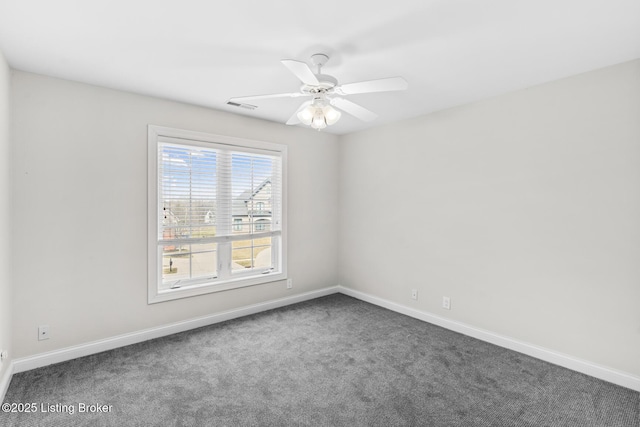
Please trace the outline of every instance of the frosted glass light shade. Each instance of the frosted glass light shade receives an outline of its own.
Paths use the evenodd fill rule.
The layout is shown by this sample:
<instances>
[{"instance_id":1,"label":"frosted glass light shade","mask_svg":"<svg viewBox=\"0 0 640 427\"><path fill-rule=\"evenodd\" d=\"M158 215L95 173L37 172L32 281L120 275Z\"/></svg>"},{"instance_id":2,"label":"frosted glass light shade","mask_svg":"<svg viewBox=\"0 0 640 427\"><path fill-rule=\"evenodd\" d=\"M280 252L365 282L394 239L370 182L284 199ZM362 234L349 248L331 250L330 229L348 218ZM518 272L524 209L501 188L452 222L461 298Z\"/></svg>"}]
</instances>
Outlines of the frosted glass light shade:
<instances>
[{"instance_id":1,"label":"frosted glass light shade","mask_svg":"<svg viewBox=\"0 0 640 427\"><path fill-rule=\"evenodd\" d=\"M341 113L335 109L330 106L323 107L323 111L325 119L327 125L332 125L336 123L340 118L341 117Z\"/></svg>"},{"instance_id":2,"label":"frosted glass light shade","mask_svg":"<svg viewBox=\"0 0 640 427\"><path fill-rule=\"evenodd\" d=\"M303 123L306 125L311 125L312 121L313 120L316 108L314 108L314 107L310 105L305 108L299 112L297 114L298 119Z\"/></svg>"},{"instance_id":3,"label":"frosted glass light shade","mask_svg":"<svg viewBox=\"0 0 640 427\"><path fill-rule=\"evenodd\" d=\"M316 111L316 113L313 118L311 125L312 128L317 129L322 129L326 127L327 125L322 109L318 108Z\"/></svg>"}]
</instances>

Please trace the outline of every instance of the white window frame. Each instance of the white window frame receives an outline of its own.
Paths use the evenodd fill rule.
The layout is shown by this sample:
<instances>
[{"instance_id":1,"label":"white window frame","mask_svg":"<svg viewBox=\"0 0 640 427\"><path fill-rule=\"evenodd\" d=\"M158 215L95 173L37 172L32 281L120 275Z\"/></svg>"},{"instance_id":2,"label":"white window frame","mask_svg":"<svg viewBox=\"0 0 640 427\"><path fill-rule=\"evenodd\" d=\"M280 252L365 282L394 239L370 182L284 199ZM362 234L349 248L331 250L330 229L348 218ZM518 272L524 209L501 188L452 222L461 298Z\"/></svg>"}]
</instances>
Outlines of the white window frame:
<instances>
[{"instance_id":1,"label":"white window frame","mask_svg":"<svg viewBox=\"0 0 640 427\"><path fill-rule=\"evenodd\" d=\"M149 125L148 130L148 303L150 304L211 293L283 280L287 280L287 147L281 144L205 133L159 126ZM279 242L273 249L277 254L280 271L275 271L265 274L253 272L246 274L235 274L231 277L191 285L187 287L174 289L161 289L162 276L161 271L162 265L158 234L159 205L158 188L158 144L164 138L178 139L189 145L205 147L215 145L227 146L231 149L248 152L267 153L280 156L282 160L281 179L282 203L280 216L282 221ZM228 235L228 242L223 244L230 245L234 238ZM232 262L229 259L217 262Z\"/></svg>"}]
</instances>

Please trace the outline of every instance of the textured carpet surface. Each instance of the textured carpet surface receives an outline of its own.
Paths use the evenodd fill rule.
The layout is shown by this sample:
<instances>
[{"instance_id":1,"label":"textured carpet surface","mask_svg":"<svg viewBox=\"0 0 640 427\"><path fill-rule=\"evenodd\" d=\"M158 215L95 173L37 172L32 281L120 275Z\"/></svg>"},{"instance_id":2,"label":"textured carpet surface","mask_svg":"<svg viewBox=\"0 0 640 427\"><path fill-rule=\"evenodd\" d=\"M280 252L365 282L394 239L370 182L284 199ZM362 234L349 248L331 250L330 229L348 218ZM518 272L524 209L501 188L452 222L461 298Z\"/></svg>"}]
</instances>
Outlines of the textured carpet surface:
<instances>
[{"instance_id":1,"label":"textured carpet surface","mask_svg":"<svg viewBox=\"0 0 640 427\"><path fill-rule=\"evenodd\" d=\"M341 295L335 295L14 375L4 403L35 403L35 413L0 413L0 426L412 426L640 426L640 393L619 387ZM109 405L106 413L79 412L83 405Z\"/></svg>"}]
</instances>

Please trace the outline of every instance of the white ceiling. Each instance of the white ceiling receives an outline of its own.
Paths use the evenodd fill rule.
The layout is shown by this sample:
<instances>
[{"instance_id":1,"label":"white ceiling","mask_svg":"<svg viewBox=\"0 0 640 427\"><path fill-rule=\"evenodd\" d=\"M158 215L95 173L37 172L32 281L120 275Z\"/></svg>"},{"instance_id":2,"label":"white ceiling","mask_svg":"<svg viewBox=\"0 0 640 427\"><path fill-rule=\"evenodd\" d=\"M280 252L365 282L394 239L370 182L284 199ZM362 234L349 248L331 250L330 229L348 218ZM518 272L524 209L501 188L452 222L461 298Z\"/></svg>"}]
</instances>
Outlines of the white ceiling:
<instances>
[{"instance_id":1,"label":"white ceiling","mask_svg":"<svg viewBox=\"0 0 640 427\"><path fill-rule=\"evenodd\" d=\"M284 123L304 98L255 101L256 110L249 111L225 105L229 97L297 91L301 83L279 62L281 58L306 61L311 54L323 51L332 57L323 71L344 83L402 75L409 83L408 91L353 95L349 99L377 113L380 118L367 124L345 114L337 124L323 131L342 134L455 106L640 57L640 0L396 0L392 2L353 0L296 1L292 0L237 0L229 3L209 0L0 0L0 48L13 68L147 95L175 100Z\"/></svg>"}]
</instances>

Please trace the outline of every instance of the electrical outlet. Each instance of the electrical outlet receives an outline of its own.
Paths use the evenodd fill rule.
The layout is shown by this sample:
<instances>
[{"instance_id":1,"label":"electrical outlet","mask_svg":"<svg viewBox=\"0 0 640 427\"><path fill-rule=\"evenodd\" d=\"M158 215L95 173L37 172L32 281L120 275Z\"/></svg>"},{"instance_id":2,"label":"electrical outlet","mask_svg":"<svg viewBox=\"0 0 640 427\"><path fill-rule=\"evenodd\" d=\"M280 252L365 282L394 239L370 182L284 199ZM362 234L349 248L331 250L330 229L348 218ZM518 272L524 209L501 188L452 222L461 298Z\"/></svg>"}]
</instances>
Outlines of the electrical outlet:
<instances>
[{"instance_id":1,"label":"electrical outlet","mask_svg":"<svg viewBox=\"0 0 640 427\"><path fill-rule=\"evenodd\" d=\"M411 298L415 300L417 300L418 296L418 292L417 289L412 289Z\"/></svg>"},{"instance_id":2,"label":"electrical outlet","mask_svg":"<svg viewBox=\"0 0 640 427\"><path fill-rule=\"evenodd\" d=\"M292 279L287 279L286 284L287 289L292 289L293 286Z\"/></svg>"},{"instance_id":3,"label":"electrical outlet","mask_svg":"<svg viewBox=\"0 0 640 427\"><path fill-rule=\"evenodd\" d=\"M1 352L0 350L0 362L2 362L8 358L8 352L6 350L2 350Z\"/></svg>"},{"instance_id":4,"label":"electrical outlet","mask_svg":"<svg viewBox=\"0 0 640 427\"><path fill-rule=\"evenodd\" d=\"M49 326L47 325L40 325L38 328L38 340L46 340L50 338L49 330Z\"/></svg>"},{"instance_id":5,"label":"electrical outlet","mask_svg":"<svg viewBox=\"0 0 640 427\"><path fill-rule=\"evenodd\" d=\"M450 298L446 296L443 296L442 301L442 307L445 309L449 310L451 309L451 305Z\"/></svg>"}]
</instances>

